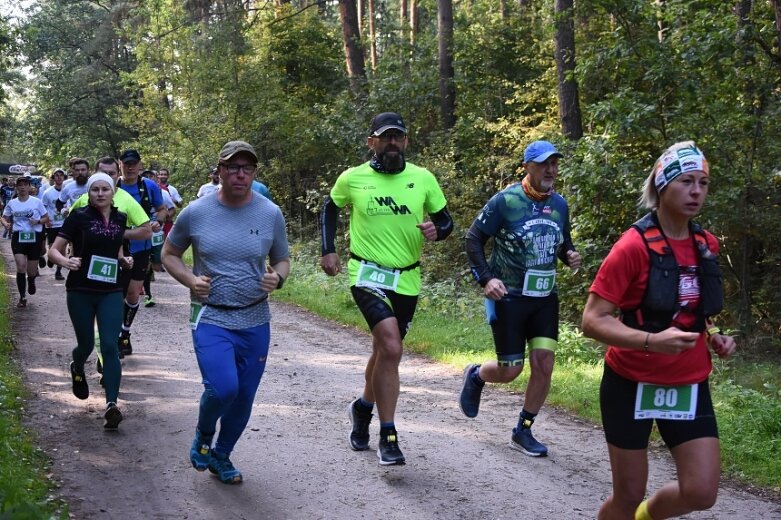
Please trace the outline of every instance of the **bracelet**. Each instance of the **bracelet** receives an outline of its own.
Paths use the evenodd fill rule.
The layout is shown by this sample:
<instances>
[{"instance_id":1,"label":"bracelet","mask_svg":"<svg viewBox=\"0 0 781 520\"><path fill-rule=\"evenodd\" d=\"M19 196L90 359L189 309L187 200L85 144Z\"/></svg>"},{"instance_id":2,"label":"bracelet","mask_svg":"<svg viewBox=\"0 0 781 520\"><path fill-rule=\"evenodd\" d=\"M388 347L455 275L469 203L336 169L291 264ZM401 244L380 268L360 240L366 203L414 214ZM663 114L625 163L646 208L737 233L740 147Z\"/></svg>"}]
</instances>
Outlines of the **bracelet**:
<instances>
[{"instance_id":1,"label":"bracelet","mask_svg":"<svg viewBox=\"0 0 781 520\"><path fill-rule=\"evenodd\" d=\"M649 340L651 333L647 333L644 343L643 348L646 353L650 352L649 351Z\"/></svg>"},{"instance_id":2,"label":"bracelet","mask_svg":"<svg viewBox=\"0 0 781 520\"><path fill-rule=\"evenodd\" d=\"M709 338L716 334L720 334L721 333L721 329L714 325L706 329L706 333L708 337Z\"/></svg>"},{"instance_id":3,"label":"bracelet","mask_svg":"<svg viewBox=\"0 0 781 520\"><path fill-rule=\"evenodd\" d=\"M276 289L280 289L282 288L285 281L285 279L278 273L277 272L278 278L278 283Z\"/></svg>"}]
</instances>

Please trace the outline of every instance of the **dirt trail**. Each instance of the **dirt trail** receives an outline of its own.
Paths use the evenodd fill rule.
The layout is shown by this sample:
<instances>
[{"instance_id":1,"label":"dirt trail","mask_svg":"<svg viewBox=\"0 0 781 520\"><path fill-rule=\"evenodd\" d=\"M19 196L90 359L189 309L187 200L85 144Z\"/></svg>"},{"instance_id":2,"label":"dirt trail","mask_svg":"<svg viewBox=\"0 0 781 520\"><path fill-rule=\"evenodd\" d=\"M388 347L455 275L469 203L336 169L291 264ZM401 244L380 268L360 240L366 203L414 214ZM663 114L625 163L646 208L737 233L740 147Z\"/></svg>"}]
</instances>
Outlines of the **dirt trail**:
<instances>
[{"instance_id":1,"label":"dirt trail","mask_svg":"<svg viewBox=\"0 0 781 520\"><path fill-rule=\"evenodd\" d=\"M43 450L54 460L53 474L74 518L173 519L514 519L520 517L543 519L593 518L611 486L605 445L600 429L546 407L535 430L552 452L547 459L531 459L506 446L518 412L519 396L496 388L487 388L479 417L473 420L463 417L455 401L462 381L459 370L406 354L401 365L402 389L397 420L406 467L381 468L373 451L352 453L347 444L348 421L345 409L360 389L369 343L367 333L328 322L292 306L273 303L272 348L248 429L231 457L246 479L241 486L225 486L209 474L192 470L187 455L196 419L201 386L188 328L186 291L165 273L152 284L157 307L140 309L133 331L134 354L124 359L120 403L125 419L117 433L105 433L102 428L103 396L93 362L86 368L92 396L83 402L71 395L68 365L75 338L67 316L63 282L55 282L52 269L45 268L26 309L12 309L17 353L33 397L27 406L27 424L39 433ZM781 519L781 504L725 484L714 510L685 517L695 519ZM673 474L667 454L652 457L649 488L653 490ZM0 249L5 257L7 282L15 305L16 295L9 241L3 240ZM372 446L376 448L377 422L372 427Z\"/></svg>"}]
</instances>

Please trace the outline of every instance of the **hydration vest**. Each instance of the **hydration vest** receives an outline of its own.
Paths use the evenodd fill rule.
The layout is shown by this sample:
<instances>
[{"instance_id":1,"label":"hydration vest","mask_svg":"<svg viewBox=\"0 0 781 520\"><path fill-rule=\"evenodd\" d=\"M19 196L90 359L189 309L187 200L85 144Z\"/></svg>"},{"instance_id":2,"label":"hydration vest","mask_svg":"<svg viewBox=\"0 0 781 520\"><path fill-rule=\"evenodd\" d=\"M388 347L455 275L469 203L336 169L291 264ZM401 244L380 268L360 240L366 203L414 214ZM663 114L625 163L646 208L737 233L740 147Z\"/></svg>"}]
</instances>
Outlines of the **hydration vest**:
<instances>
[{"instance_id":1,"label":"hydration vest","mask_svg":"<svg viewBox=\"0 0 781 520\"><path fill-rule=\"evenodd\" d=\"M639 307L632 309L621 309L621 321L629 327L655 333L670 327L675 314L681 310L678 299L680 269L672 250L660 226L655 212L650 212L632 225L642 236L649 254L649 273L647 286ZM689 223L689 231L699 256L699 264L697 274L700 296L700 301L696 310L696 323L687 331L698 332L705 330L705 319L717 314L722 310L723 300L723 293L721 272L716 255L709 249L707 236L698 224Z\"/></svg>"}]
</instances>

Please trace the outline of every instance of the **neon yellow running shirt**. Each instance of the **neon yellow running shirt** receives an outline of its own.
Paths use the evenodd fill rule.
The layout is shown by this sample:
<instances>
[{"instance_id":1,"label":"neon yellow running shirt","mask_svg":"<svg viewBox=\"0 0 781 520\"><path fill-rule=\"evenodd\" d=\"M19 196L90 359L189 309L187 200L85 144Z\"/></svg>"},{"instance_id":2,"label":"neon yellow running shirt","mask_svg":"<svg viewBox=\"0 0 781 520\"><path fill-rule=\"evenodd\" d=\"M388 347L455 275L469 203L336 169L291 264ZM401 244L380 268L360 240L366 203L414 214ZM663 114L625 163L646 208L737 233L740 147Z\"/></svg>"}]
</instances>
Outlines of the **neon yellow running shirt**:
<instances>
[{"instance_id":1,"label":"neon yellow running shirt","mask_svg":"<svg viewBox=\"0 0 781 520\"><path fill-rule=\"evenodd\" d=\"M117 188L113 198L112 204L121 212L127 214L127 224L129 228L139 227L149 221L149 217L138 202L129 194L123 190ZM88 205L88 193L84 193L75 201L71 207L71 211Z\"/></svg>"},{"instance_id":2,"label":"neon yellow running shirt","mask_svg":"<svg viewBox=\"0 0 781 520\"><path fill-rule=\"evenodd\" d=\"M388 268L401 268L409 266L419 261L423 245L424 237L416 226L424 221L425 215L441 211L446 205L446 199L434 175L429 171L408 162L402 172L394 174L378 173L366 163L347 170L339 176L330 193L331 200L340 208L350 205L350 251L360 257ZM401 273L396 293L414 296L420 292L420 269L416 268ZM353 259L348 262L350 285L355 285L360 263Z\"/></svg>"}]
</instances>

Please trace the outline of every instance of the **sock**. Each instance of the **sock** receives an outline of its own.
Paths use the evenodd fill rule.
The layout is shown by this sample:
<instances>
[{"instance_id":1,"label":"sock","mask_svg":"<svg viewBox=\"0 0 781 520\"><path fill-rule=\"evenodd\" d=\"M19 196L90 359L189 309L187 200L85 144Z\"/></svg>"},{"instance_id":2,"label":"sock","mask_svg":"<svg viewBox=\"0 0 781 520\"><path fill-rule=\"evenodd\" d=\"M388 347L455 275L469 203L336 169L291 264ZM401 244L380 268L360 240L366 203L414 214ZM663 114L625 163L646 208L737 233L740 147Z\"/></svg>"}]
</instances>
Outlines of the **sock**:
<instances>
[{"instance_id":1,"label":"sock","mask_svg":"<svg viewBox=\"0 0 781 520\"><path fill-rule=\"evenodd\" d=\"M644 499L637 508L634 515L634 520L653 520L653 518L650 514L648 510L648 501Z\"/></svg>"},{"instance_id":2,"label":"sock","mask_svg":"<svg viewBox=\"0 0 781 520\"><path fill-rule=\"evenodd\" d=\"M519 421L517 427L518 430L525 428L531 428L537 414L530 413L524 409L520 414Z\"/></svg>"},{"instance_id":3,"label":"sock","mask_svg":"<svg viewBox=\"0 0 781 520\"><path fill-rule=\"evenodd\" d=\"M17 287L21 298L25 298L26 294L26 273L17 273L16 276Z\"/></svg>"},{"instance_id":4,"label":"sock","mask_svg":"<svg viewBox=\"0 0 781 520\"><path fill-rule=\"evenodd\" d=\"M380 435L383 436L391 433L395 433L396 429L395 428L395 424L394 422L390 422L388 423L381 423L380 426Z\"/></svg>"},{"instance_id":5,"label":"sock","mask_svg":"<svg viewBox=\"0 0 781 520\"><path fill-rule=\"evenodd\" d=\"M58 265L56 269L56 274L61 274L61 271L62 267Z\"/></svg>"},{"instance_id":6,"label":"sock","mask_svg":"<svg viewBox=\"0 0 781 520\"><path fill-rule=\"evenodd\" d=\"M144 291L147 297L150 298L152 297L151 288L151 283L152 271L148 270L145 278L143 284Z\"/></svg>"},{"instance_id":7,"label":"sock","mask_svg":"<svg viewBox=\"0 0 781 520\"><path fill-rule=\"evenodd\" d=\"M362 396L358 401L358 406L359 406L367 411L372 411L374 406L374 403L366 401Z\"/></svg>"},{"instance_id":8,"label":"sock","mask_svg":"<svg viewBox=\"0 0 781 520\"><path fill-rule=\"evenodd\" d=\"M479 366L476 371L475 369L470 376L473 383L480 387L484 387L486 382L479 376Z\"/></svg>"},{"instance_id":9,"label":"sock","mask_svg":"<svg viewBox=\"0 0 781 520\"><path fill-rule=\"evenodd\" d=\"M132 305L126 300L124 302L124 309L123 330L129 330L133 322L135 316L139 308L140 300Z\"/></svg>"}]
</instances>

